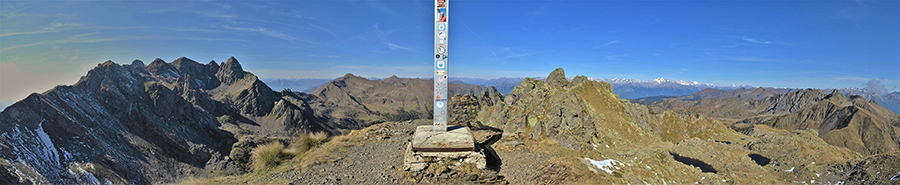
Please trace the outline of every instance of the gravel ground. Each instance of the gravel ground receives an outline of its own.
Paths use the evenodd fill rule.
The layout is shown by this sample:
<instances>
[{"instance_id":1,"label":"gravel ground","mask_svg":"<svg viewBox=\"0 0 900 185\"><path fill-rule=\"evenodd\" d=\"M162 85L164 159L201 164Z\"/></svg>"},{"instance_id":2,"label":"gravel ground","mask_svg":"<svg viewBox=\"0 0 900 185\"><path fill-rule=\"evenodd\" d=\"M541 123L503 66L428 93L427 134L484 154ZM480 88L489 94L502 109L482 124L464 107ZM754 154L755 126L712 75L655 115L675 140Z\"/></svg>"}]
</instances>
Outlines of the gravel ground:
<instances>
[{"instance_id":1,"label":"gravel ground","mask_svg":"<svg viewBox=\"0 0 900 185\"><path fill-rule=\"evenodd\" d=\"M516 150L512 151L499 151L497 152L501 159L501 169L499 175L504 176L510 184L534 184L535 178L541 174L540 168L543 164L548 163L549 156L539 153L529 152L522 150Z\"/></svg>"},{"instance_id":2,"label":"gravel ground","mask_svg":"<svg viewBox=\"0 0 900 185\"><path fill-rule=\"evenodd\" d=\"M337 152L342 159L333 163L314 166L305 173L297 175L297 179L293 184L394 184L401 183L406 181L399 168L402 168L403 151L406 145L402 142L392 142L372 142L359 146L348 147L347 152Z\"/></svg>"},{"instance_id":3,"label":"gravel ground","mask_svg":"<svg viewBox=\"0 0 900 185\"><path fill-rule=\"evenodd\" d=\"M347 150L334 152L342 158L335 162L316 165L303 172L293 171L275 175L280 178L294 179L292 184L418 184L405 176L406 171L402 170L403 164L403 155L410 138L416 126L425 124L414 121L385 124L371 130L367 139L360 141L361 145L348 147ZM558 182L566 177L568 173L568 168L550 163L548 155L519 148L510 150L497 151L501 162L499 175L504 177L500 184L546 184ZM489 137L480 132L476 135L476 139L481 140ZM475 184L476 182L447 182L457 184ZM428 181L419 181L424 184ZM504 140L496 143L504 143Z\"/></svg>"},{"instance_id":4,"label":"gravel ground","mask_svg":"<svg viewBox=\"0 0 900 185\"><path fill-rule=\"evenodd\" d=\"M369 132L367 138L361 141L361 145L348 147L346 151L336 151L335 153L341 159L333 163L322 164L313 166L309 169L302 173L295 171L285 173L285 178L294 179L293 184L389 184L408 183L401 169L403 166L403 156L407 145L416 126L416 122L399 122L390 124L383 124Z\"/></svg>"}]
</instances>

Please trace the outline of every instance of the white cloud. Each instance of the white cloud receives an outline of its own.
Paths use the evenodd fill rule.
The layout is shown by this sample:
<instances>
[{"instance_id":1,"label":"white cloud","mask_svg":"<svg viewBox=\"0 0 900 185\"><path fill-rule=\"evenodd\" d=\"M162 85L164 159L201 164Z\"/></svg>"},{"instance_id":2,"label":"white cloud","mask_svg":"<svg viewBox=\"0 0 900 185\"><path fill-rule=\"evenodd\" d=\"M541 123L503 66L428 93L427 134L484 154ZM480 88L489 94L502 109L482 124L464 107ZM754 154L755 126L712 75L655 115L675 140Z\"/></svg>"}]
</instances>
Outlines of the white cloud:
<instances>
[{"instance_id":1,"label":"white cloud","mask_svg":"<svg viewBox=\"0 0 900 185\"><path fill-rule=\"evenodd\" d=\"M604 47L615 44L620 43L620 41L618 40L612 40L614 41L610 41L603 44L599 46L594 47L593 49L596 49Z\"/></svg>"},{"instance_id":2,"label":"white cloud","mask_svg":"<svg viewBox=\"0 0 900 185\"><path fill-rule=\"evenodd\" d=\"M223 9L229 9L233 7L229 4L215 4L218 6Z\"/></svg>"},{"instance_id":3,"label":"white cloud","mask_svg":"<svg viewBox=\"0 0 900 185\"><path fill-rule=\"evenodd\" d=\"M314 24L309 24L310 26L309 30L317 31L330 34L331 35L335 37L337 37L337 35L332 31L331 30L321 26Z\"/></svg>"},{"instance_id":4,"label":"white cloud","mask_svg":"<svg viewBox=\"0 0 900 185\"><path fill-rule=\"evenodd\" d=\"M753 38L750 38L744 37L743 40L746 41L754 43L766 44L770 44L772 42L768 41L759 41Z\"/></svg>"},{"instance_id":5,"label":"white cloud","mask_svg":"<svg viewBox=\"0 0 900 185\"><path fill-rule=\"evenodd\" d=\"M378 10L388 14L394 15L398 15L394 10L394 9L389 6L377 1L369 0L367 3L368 6L376 10Z\"/></svg>"},{"instance_id":6,"label":"white cloud","mask_svg":"<svg viewBox=\"0 0 900 185\"><path fill-rule=\"evenodd\" d=\"M276 31L270 30L266 28L262 28L240 27L233 27L225 25L223 25L220 27L227 29L241 31L251 32L255 32L268 36L278 38L289 41L293 41L300 40L292 36Z\"/></svg>"},{"instance_id":7,"label":"white cloud","mask_svg":"<svg viewBox=\"0 0 900 185\"><path fill-rule=\"evenodd\" d=\"M76 38L90 36L98 33L100 32L91 32L93 33L88 33L76 35L72 36L72 38Z\"/></svg>"},{"instance_id":8,"label":"white cloud","mask_svg":"<svg viewBox=\"0 0 900 185\"><path fill-rule=\"evenodd\" d=\"M149 11L149 13L161 13L174 12L185 13L194 14L206 17L217 18L230 19L235 18L239 18L240 16L236 14L232 14L223 12L218 10L209 11L205 10L180 10L169 8L165 9L161 9ZM225 7L221 6L219 6L223 8Z\"/></svg>"},{"instance_id":9,"label":"white cloud","mask_svg":"<svg viewBox=\"0 0 900 185\"><path fill-rule=\"evenodd\" d=\"M523 57L529 56L541 53L543 52L530 52L532 53L515 54L504 57L504 59L514 58Z\"/></svg>"},{"instance_id":10,"label":"white cloud","mask_svg":"<svg viewBox=\"0 0 900 185\"><path fill-rule=\"evenodd\" d=\"M219 30L206 29L196 28L160 28L163 29L172 31L183 32L207 32L207 33L222 32Z\"/></svg>"},{"instance_id":11,"label":"white cloud","mask_svg":"<svg viewBox=\"0 0 900 185\"><path fill-rule=\"evenodd\" d=\"M19 32L0 34L0 36L4 37L6 36L21 35L25 35L36 34L45 33L58 32L66 30L80 28L84 27L84 24L74 23L51 23L51 24L39 30L35 31L31 31Z\"/></svg>"},{"instance_id":12,"label":"white cloud","mask_svg":"<svg viewBox=\"0 0 900 185\"><path fill-rule=\"evenodd\" d=\"M402 49L402 50L415 51L411 48L407 47L398 45L390 42L386 42L385 44L391 49L393 50Z\"/></svg>"},{"instance_id":13,"label":"white cloud","mask_svg":"<svg viewBox=\"0 0 900 185\"><path fill-rule=\"evenodd\" d=\"M508 47L504 48L502 48L497 51L496 52L503 56L502 59L516 58L523 57L531 56L537 54L548 52L549 51L542 51L532 52L528 50L524 49L520 49ZM494 51L490 50L493 55Z\"/></svg>"},{"instance_id":14,"label":"white cloud","mask_svg":"<svg viewBox=\"0 0 900 185\"><path fill-rule=\"evenodd\" d=\"M142 39L161 38L159 37L152 37L140 36L138 37L127 37L105 38L89 38L75 37L58 40L44 41L28 44L11 46L4 48L0 49L0 51L8 50L13 49L33 46L46 44L63 43L90 43L105 42L114 41L137 40Z\"/></svg>"}]
</instances>

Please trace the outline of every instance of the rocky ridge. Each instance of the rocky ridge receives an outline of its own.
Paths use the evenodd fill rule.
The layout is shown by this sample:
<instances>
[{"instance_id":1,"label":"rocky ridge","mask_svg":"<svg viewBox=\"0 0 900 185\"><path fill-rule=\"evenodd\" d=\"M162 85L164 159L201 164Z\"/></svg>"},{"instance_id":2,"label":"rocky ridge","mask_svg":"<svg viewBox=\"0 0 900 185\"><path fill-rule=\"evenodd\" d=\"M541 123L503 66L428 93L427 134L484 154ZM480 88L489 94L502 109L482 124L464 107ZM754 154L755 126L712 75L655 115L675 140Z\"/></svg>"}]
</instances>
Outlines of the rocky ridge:
<instances>
[{"instance_id":1,"label":"rocky ridge","mask_svg":"<svg viewBox=\"0 0 900 185\"><path fill-rule=\"evenodd\" d=\"M789 131L762 125L738 129L729 127L717 120L700 114L681 114L674 111L652 112L649 107L621 99L612 92L612 87L608 83L591 81L582 76L573 77L571 82L567 81L563 70L557 69L548 76L546 82L527 78L507 96L474 96L458 97L466 120L502 130L504 135L515 135L517 139L510 141L501 141L493 146L499 150L544 151L548 154L560 155L554 164L564 166L573 173L561 182L644 183L705 183L709 184L730 183L746 183L823 182L827 183L850 182L846 173L835 170L846 162L864 156L852 150L833 145L819 137L817 130L801 129ZM819 100L833 98L821 93L806 91L767 99L773 103L753 106L760 107L759 112L782 115L792 111L800 110ZM806 104L784 104L796 101L807 102Z\"/></svg>"},{"instance_id":2,"label":"rocky ridge","mask_svg":"<svg viewBox=\"0 0 900 185\"><path fill-rule=\"evenodd\" d=\"M828 94L816 89L804 89L781 94L776 94L760 98L747 98L745 93L740 92L728 93L707 93L720 95L710 98L694 99L704 93L677 98L672 98L661 101L638 102L649 105L651 112L660 112L664 110L671 110L684 114L698 114L715 118L724 122L728 125L737 124L764 124L774 127L787 130L810 129L817 130L819 136L829 143L836 146L845 147L866 155L896 152L900 151L900 139L898 135L900 120L900 116L883 107L877 102L856 95L848 97L835 90ZM767 94L761 87L754 91L756 95Z\"/></svg>"},{"instance_id":3,"label":"rocky ridge","mask_svg":"<svg viewBox=\"0 0 900 185\"><path fill-rule=\"evenodd\" d=\"M334 149L335 158L326 158L307 166L281 168L279 172L246 182L303 184L312 182L413 183L448 182L440 180L445 174L437 173L430 179L409 179L401 170L385 173L369 173L360 169L389 171L400 160L374 160L369 157L399 155L413 126L427 123L427 118L415 117L422 110L408 110L402 107L429 107L431 86L428 80L391 78L380 80L369 80L348 74L321 87L310 94L287 91L274 92L249 72L239 73L240 65L232 58L220 66L213 62L203 65L185 58L176 64L156 62L151 70L139 61L124 66L109 62L99 65L74 86L61 86L18 103L0 113L0 140L0 176L14 183L41 182L48 183L149 183L172 182L185 177L223 177L234 180L253 176L243 175L249 150L259 144L284 141L294 133L316 131L344 134L350 129L362 129L366 137L355 131L357 139L334 139L349 145L320 147ZM608 83L592 81L581 75L567 80L563 69L556 69L544 81L528 78L504 97L495 88L475 86L461 92L478 92L451 97L451 123L470 126L483 146L496 151L496 174L483 177L494 183L511 182L533 184L568 183L665 184L828 183L855 182L890 183L894 172L886 172L899 161L885 160L896 153L885 153L866 157L858 152L831 144L815 129L786 130L764 124L737 124L729 126L704 114L661 111L620 98ZM836 105L858 107L875 116L888 115L871 102L842 96L806 92L770 99L770 103L750 106L775 117L789 115L829 102ZM384 121L420 118L426 123ZM795 101L820 102L805 104L778 104ZM861 119L860 129L874 119ZM58 89L72 89L70 94ZM44 123L43 118L54 119Z\"/></svg>"},{"instance_id":4,"label":"rocky ridge","mask_svg":"<svg viewBox=\"0 0 900 185\"><path fill-rule=\"evenodd\" d=\"M204 64L182 57L168 63L158 58L146 66L139 60L123 65L108 61L98 65L72 86L63 85L39 94L35 93L0 112L0 165L2 176L15 176L15 183L44 183L61 184L105 182L143 184L172 182L183 177L240 174L248 171L250 151L258 145L275 141L285 142L297 133L324 132L336 134L389 120L406 120L427 115L430 105L430 80L389 78L382 81L366 80L349 74L312 94L290 91L273 91L254 74L244 71L238 60L233 57L221 64L214 61ZM451 91L470 92L484 87L462 84L451 84ZM355 89L366 84L369 89ZM338 85L351 83L355 86ZM403 109L408 105L416 107Z\"/></svg>"}]
</instances>

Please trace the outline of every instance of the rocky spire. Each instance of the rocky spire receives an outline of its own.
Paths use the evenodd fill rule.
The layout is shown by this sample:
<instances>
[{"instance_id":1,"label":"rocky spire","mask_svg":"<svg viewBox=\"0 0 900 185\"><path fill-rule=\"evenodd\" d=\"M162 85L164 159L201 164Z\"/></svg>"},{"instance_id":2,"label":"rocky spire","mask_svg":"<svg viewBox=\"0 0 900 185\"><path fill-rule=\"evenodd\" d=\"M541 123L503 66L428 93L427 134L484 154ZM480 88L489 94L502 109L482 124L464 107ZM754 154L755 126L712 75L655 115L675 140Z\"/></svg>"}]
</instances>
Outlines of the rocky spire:
<instances>
[{"instance_id":1,"label":"rocky spire","mask_svg":"<svg viewBox=\"0 0 900 185\"><path fill-rule=\"evenodd\" d=\"M547 78L546 81L549 85L563 88L568 86L569 84L568 80L566 78L564 70L562 68L558 68L551 72L550 74Z\"/></svg>"},{"instance_id":2,"label":"rocky spire","mask_svg":"<svg viewBox=\"0 0 900 185\"><path fill-rule=\"evenodd\" d=\"M222 82L227 84L231 84L235 81L243 78L245 73L242 68L237 59L232 56L223 64L219 68L218 72L216 73L216 77Z\"/></svg>"},{"instance_id":3,"label":"rocky spire","mask_svg":"<svg viewBox=\"0 0 900 185\"><path fill-rule=\"evenodd\" d=\"M833 97L844 97L839 91L838 89L834 89L831 93L830 95Z\"/></svg>"},{"instance_id":4,"label":"rocky spire","mask_svg":"<svg viewBox=\"0 0 900 185\"><path fill-rule=\"evenodd\" d=\"M217 73L219 69L219 64L214 60L212 60L207 64L206 65L211 73L213 74Z\"/></svg>"},{"instance_id":5,"label":"rocky spire","mask_svg":"<svg viewBox=\"0 0 900 185\"><path fill-rule=\"evenodd\" d=\"M844 95L839 92L839 90L835 89L832 92L826 96L825 95L825 99L833 99L841 101L847 100L848 98L844 96Z\"/></svg>"}]
</instances>

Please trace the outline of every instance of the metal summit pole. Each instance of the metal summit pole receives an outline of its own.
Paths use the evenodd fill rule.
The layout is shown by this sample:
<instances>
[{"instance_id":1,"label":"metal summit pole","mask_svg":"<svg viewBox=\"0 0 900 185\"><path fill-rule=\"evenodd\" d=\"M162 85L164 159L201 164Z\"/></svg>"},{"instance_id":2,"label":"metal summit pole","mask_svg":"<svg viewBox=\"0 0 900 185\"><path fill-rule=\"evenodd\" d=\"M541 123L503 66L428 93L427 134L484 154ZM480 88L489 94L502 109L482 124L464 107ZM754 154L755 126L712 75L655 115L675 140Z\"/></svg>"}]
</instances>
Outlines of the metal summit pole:
<instances>
[{"instance_id":1,"label":"metal summit pole","mask_svg":"<svg viewBox=\"0 0 900 185\"><path fill-rule=\"evenodd\" d=\"M449 93L448 92L448 39L448 17L449 3L445 0L435 0L435 25L434 48L435 52L434 73L434 109L433 132L447 132L447 120L449 115L448 106Z\"/></svg>"}]
</instances>

